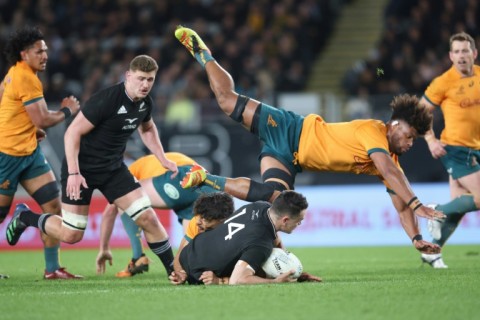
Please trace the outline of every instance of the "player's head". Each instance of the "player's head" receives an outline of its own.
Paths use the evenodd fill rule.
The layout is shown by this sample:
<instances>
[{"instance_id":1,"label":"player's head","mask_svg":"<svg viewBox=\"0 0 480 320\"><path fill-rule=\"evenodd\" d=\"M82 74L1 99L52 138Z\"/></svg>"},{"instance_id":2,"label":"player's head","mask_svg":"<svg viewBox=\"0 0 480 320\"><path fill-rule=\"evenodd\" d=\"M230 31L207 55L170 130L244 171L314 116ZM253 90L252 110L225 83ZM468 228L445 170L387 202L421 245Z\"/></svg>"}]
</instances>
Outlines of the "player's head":
<instances>
[{"instance_id":1,"label":"player's head","mask_svg":"<svg viewBox=\"0 0 480 320\"><path fill-rule=\"evenodd\" d=\"M291 190L287 190L281 192L272 203L269 213L277 231L281 231L286 233L290 233L298 226L299 226L304 218L308 204L306 198L301 194Z\"/></svg>"},{"instance_id":2,"label":"player's head","mask_svg":"<svg viewBox=\"0 0 480 320\"><path fill-rule=\"evenodd\" d=\"M452 35L450 38L449 44L450 46L449 57L455 67L461 74L466 75L471 75L474 62L477 56L478 52L476 48L475 41L470 35L464 32L463 32Z\"/></svg>"},{"instance_id":3,"label":"player's head","mask_svg":"<svg viewBox=\"0 0 480 320\"><path fill-rule=\"evenodd\" d=\"M45 70L48 58L47 51L47 47L44 41L44 36L40 30L36 27L27 26L18 30L11 35L5 47L5 54L9 63L13 65L20 61L24 61L36 72Z\"/></svg>"},{"instance_id":4,"label":"player's head","mask_svg":"<svg viewBox=\"0 0 480 320\"><path fill-rule=\"evenodd\" d=\"M391 103L392 111L392 115L390 120L387 125L387 136L390 151L397 155L401 155L410 149L413 144L413 142L418 136L422 136L430 129L432 120L432 115L425 105L419 103L419 99L415 95L401 94L403 95L396 96Z\"/></svg>"},{"instance_id":5,"label":"player's head","mask_svg":"<svg viewBox=\"0 0 480 320\"><path fill-rule=\"evenodd\" d=\"M234 204L232 196L224 192L215 192L217 193L205 194L202 195L195 201L193 209L194 213L197 217L197 223L200 232L212 229L227 219L234 211Z\"/></svg>"},{"instance_id":6,"label":"player's head","mask_svg":"<svg viewBox=\"0 0 480 320\"><path fill-rule=\"evenodd\" d=\"M158 65L155 60L151 57L146 55L139 55L134 58L130 63L129 69L126 73L126 79L125 84L127 91L130 97L134 100L139 100L145 98L150 92L153 86L156 74L158 70Z\"/></svg>"}]
</instances>

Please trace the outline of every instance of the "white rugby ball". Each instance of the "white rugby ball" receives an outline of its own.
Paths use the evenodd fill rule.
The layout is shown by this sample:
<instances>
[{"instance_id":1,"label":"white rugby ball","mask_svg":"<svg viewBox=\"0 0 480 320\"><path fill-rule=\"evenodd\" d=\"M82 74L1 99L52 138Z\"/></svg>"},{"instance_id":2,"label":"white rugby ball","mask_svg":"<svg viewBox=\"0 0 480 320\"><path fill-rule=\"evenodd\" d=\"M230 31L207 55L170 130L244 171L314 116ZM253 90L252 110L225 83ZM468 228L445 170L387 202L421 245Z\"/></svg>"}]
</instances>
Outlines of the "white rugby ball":
<instances>
[{"instance_id":1,"label":"white rugby ball","mask_svg":"<svg viewBox=\"0 0 480 320\"><path fill-rule=\"evenodd\" d=\"M271 255L267 259L262 266L262 268L265 272L267 277L272 279L277 277L281 274L287 272L291 270L295 270L294 274L290 277L295 279L299 277L303 271L303 267L300 261L293 253L285 251L279 248L273 248Z\"/></svg>"}]
</instances>

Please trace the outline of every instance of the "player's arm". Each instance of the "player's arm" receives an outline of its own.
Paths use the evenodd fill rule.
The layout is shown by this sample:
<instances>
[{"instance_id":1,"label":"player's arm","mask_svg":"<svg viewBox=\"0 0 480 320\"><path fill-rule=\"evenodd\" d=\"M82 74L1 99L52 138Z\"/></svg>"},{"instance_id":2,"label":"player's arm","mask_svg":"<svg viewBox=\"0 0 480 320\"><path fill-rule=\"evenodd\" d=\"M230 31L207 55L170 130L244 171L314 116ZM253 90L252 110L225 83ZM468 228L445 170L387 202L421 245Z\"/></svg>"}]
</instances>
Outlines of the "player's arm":
<instances>
[{"instance_id":1,"label":"player's arm","mask_svg":"<svg viewBox=\"0 0 480 320\"><path fill-rule=\"evenodd\" d=\"M161 162L162 166L174 172L172 175L173 179L178 173L178 169L176 163L166 158L165 154L164 149L160 140L157 128L155 124L151 118L149 121L143 122L140 125L138 129L139 134L142 140L145 145L158 159Z\"/></svg>"},{"instance_id":2,"label":"player's arm","mask_svg":"<svg viewBox=\"0 0 480 320\"><path fill-rule=\"evenodd\" d=\"M403 202L403 205L409 207L411 210L410 214L414 213L418 216L431 219L436 218L442 218L446 216L440 212L432 209L425 206L418 200L413 192L407 179L400 169L395 164L391 158L390 155L383 152L374 152L369 155L377 169L391 189L394 191L399 200Z\"/></svg>"},{"instance_id":3,"label":"player's arm","mask_svg":"<svg viewBox=\"0 0 480 320\"><path fill-rule=\"evenodd\" d=\"M88 188L85 180L81 174L78 159L81 137L94 129L94 125L80 112L65 132L64 140L65 146L65 155L69 174L67 183L66 196L72 199L80 199L80 184L85 188Z\"/></svg>"},{"instance_id":4,"label":"player's arm","mask_svg":"<svg viewBox=\"0 0 480 320\"><path fill-rule=\"evenodd\" d=\"M421 234L417 219L411 208L405 204L406 203L393 193L389 193L393 204L399 214L401 224L417 250L423 253L431 254L440 252L441 248L437 245L423 240Z\"/></svg>"},{"instance_id":5,"label":"player's arm","mask_svg":"<svg viewBox=\"0 0 480 320\"><path fill-rule=\"evenodd\" d=\"M294 270L282 274L274 279L269 279L260 277L255 275L254 269L246 262L240 259L236 264L232 273L229 280L229 285L253 284L270 283L295 282L297 279L291 279L290 275L294 273Z\"/></svg>"},{"instance_id":6,"label":"player's arm","mask_svg":"<svg viewBox=\"0 0 480 320\"><path fill-rule=\"evenodd\" d=\"M2 82L4 81L0 82L0 103L1 101L3 96L4 90L4 82Z\"/></svg>"},{"instance_id":7,"label":"player's arm","mask_svg":"<svg viewBox=\"0 0 480 320\"><path fill-rule=\"evenodd\" d=\"M180 285L185 283L187 279L187 275L180 263L180 254L185 246L189 244L189 241L184 237L181 241L177 250L176 255L175 253L173 264L174 270L169 276L170 283L174 285Z\"/></svg>"},{"instance_id":8,"label":"player's arm","mask_svg":"<svg viewBox=\"0 0 480 320\"><path fill-rule=\"evenodd\" d=\"M437 159L445 155L446 155L445 144L440 141L440 140L436 138L433 128L433 119L432 117L432 122L430 130L425 133L424 138L426 141L433 158ZM429 102L424 96L420 99L420 103L426 106L432 114L435 107L431 102Z\"/></svg>"},{"instance_id":9,"label":"player's arm","mask_svg":"<svg viewBox=\"0 0 480 320\"><path fill-rule=\"evenodd\" d=\"M117 207L113 204L108 204L105 209L102 215L102 219L100 229L100 243L99 252L96 259L97 274L103 274L105 271L105 266L107 260L111 267L113 258L109 245L109 243L111 236L116 216L118 211Z\"/></svg>"},{"instance_id":10,"label":"player's arm","mask_svg":"<svg viewBox=\"0 0 480 320\"><path fill-rule=\"evenodd\" d=\"M39 100L25 105L25 109L34 125L38 128L44 129L55 125L59 123L64 120L71 115L77 113L80 107L79 102L75 97L71 96L67 98L64 98L61 104L61 109L56 111L52 111L48 109L45 99L43 97Z\"/></svg>"}]
</instances>

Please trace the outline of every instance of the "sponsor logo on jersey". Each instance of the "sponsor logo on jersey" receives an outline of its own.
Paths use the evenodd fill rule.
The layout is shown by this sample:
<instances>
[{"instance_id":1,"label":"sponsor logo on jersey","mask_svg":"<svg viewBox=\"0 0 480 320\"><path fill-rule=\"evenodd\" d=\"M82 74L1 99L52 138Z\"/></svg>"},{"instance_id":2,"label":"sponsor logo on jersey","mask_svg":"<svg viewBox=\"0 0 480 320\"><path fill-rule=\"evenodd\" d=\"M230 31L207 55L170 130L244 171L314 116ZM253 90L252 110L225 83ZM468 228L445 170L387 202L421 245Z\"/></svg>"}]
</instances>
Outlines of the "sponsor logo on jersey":
<instances>
[{"instance_id":1,"label":"sponsor logo on jersey","mask_svg":"<svg viewBox=\"0 0 480 320\"><path fill-rule=\"evenodd\" d=\"M451 175L453 172L453 168L448 168L447 171L447 173Z\"/></svg>"},{"instance_id":2,"label":"sponsor logo on jersey","mask_svg":"<svg viewBox=\"0 0 480 320\"><path fill-rule=\"evenodd\" d=\"M253 220L257 218L258 219L259 210L254 211L252 213L251 220Z\"/></svg>"},{"instance_id":3,"label":"sponsor logo on jersey","mask_svg":"<svg viewBox=\"0 0 480 320\"><path fill-rule=\"evenodd\" d=\"M166 195L172 199L176 200L179 199L180 195L180 194L176 187L169 183L165 183L163 188Z\"/></svg>"},{"instance_id":4,"label":"sponsor logo on jersey","mask_svg":"<svg viewBox=\"0 0 480 320\"><path fill-rule=\"evenodd\" d=\"M0 189L8 189L10 185L10 181L8 180L6 180L0 184Z\"/></svg>"},{"instance_id":5,"label":"sponsor logo on jersey","mask_svg":"<svg viewBox=\"0 0 480 320\"><path fill-rule=\"evenodd\" d=\"M273 127L277 127L278 126L276 122L270 114L268 117L267 123L267 127L269 125Z\"/></svg>"},{"instance_id":6,"label":"sponsor logo on jersey","mask_svg":"<svg viewBox=\"0 0 480 320\"><path fill-rule=\"evenodd\" d=\"M126 114L127 112L126 108L125 108L123 104L118 111L117 114Z\"/></svg>"},{"instance_id":7,"label":"sponsor logo on jersey","mask_svg":"<svg viewBox=\"0 0 480 320\"><path fill-rule=\"evenodd\" d=\"M122 129L123 130L125 130L136 129L137 125L138 124L132 123L138 119L139 118L127 119L129 118L125 119L125 121L129 123L129 124L123 126Z\"/></svg>"}]
</instances>

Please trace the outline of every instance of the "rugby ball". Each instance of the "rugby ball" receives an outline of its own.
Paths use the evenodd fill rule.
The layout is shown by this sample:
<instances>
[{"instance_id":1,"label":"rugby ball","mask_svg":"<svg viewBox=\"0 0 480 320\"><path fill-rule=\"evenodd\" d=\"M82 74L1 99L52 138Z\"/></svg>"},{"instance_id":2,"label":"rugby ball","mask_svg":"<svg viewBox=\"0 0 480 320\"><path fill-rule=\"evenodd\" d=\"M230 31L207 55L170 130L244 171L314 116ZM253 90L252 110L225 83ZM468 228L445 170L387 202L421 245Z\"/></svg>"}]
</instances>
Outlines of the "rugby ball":
<instances>
[{"instance_id":1,"label":"rugby ball","mask_svg":"<svg viewBox=\"0 0 480 320\"><path fill-rule=\"evenodd\" d=\"M273 279L277 277L281 274L287 272L291 270L295 270L294 274L291 275L291 278L297 279L303 271L303 266L299 259L292 253L279 248L273 248L271 255L267 259L262 266L267 278Z\"/></svg>"}]
</instances>

